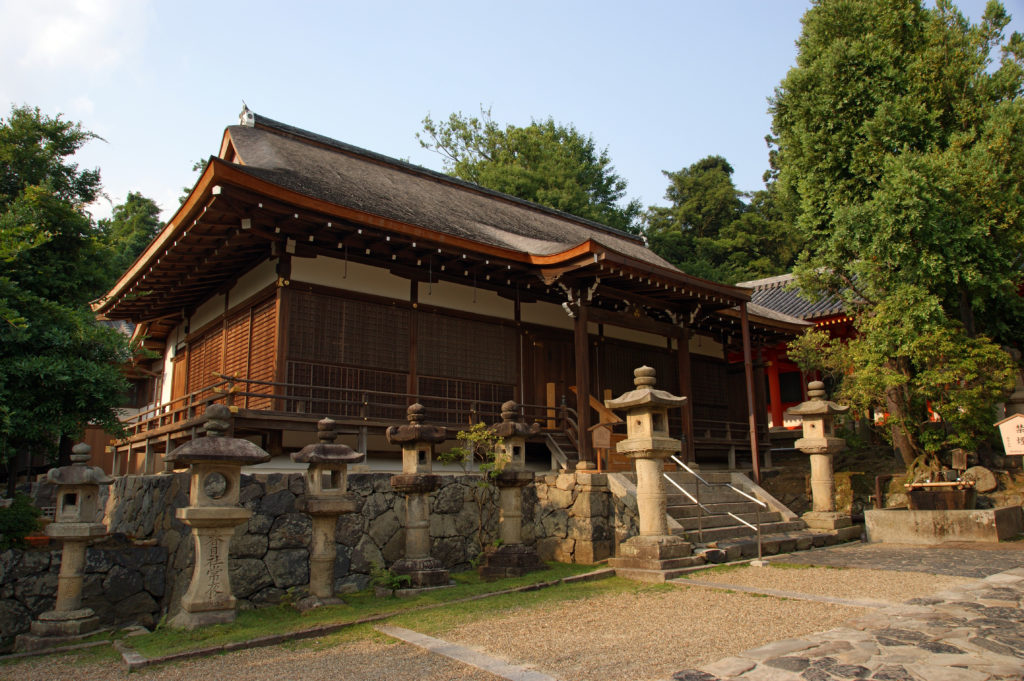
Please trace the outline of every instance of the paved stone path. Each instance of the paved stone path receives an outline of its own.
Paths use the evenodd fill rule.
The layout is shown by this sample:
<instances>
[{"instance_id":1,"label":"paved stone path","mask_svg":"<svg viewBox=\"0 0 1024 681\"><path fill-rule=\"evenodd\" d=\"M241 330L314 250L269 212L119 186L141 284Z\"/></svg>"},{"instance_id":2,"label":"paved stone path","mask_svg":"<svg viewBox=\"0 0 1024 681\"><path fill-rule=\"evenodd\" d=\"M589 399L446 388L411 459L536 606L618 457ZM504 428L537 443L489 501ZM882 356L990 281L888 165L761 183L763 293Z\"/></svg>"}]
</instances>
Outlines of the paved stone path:
<instances>
[{"instance_id":1,"label":"paved stone path","mask_svg":"<svg viewBox=\"0 0 1024 681\"><path fill-rule=\"evenodd\" d=\"M1024 551L1013 549L983 549L979 547L862 545L808 552L774 559L797 563L929 572L982 578L931 597L914 599L901 605L882 608L845 626L803 638L778 641L702 667L678 672L672 677L675 681L834 681L849 679L870 679L876 681L1023 681L1024 673Z\"/></svg>"},{"instance_id":2,"label":"paved stone path","mask_svg":"<svg viewBox=\"0 0 1024 681\"><path fill-rule=\"evenodd\" d=\"M986 545L977 543L952 543L932 546L858 543L770 557L768 560L799 564L920 572L935 574L982 578L1017 567L1024 567L1024 542L1013 542Z\"/></svg>"}]
</instances>

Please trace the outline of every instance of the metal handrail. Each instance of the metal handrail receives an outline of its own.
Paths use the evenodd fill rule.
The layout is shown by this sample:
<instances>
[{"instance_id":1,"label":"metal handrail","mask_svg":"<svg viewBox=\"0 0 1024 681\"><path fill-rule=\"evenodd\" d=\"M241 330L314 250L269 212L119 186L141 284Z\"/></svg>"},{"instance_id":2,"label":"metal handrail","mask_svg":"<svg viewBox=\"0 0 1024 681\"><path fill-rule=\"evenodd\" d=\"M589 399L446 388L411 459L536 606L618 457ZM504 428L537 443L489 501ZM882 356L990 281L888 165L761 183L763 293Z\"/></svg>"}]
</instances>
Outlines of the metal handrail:
<instances>
[{"instance_id":1,"label":"metal handrail","mask_svg":"<svg viewBox=\"0 0 1024 681\"><path fill-rule=\"evenodd\" d=\"M745 526L757 532L758 560L762 558L762 548L761 507L767 509L766 503L746 493L729 483L711 483L707 481L685 463L674 455L670 457L674 463L690 474L700 483L708 487L726 487L757 504L755 520L756 526L744 520L735 514L727 511L726 514ZM703 521L702 512L707 510L710 515L710 510L699 501L700 484L696 486L697 497L693 496L667 474L662 475L686 496L698 506L698 539L703 543Z\"/></svg>"}]
</instances>

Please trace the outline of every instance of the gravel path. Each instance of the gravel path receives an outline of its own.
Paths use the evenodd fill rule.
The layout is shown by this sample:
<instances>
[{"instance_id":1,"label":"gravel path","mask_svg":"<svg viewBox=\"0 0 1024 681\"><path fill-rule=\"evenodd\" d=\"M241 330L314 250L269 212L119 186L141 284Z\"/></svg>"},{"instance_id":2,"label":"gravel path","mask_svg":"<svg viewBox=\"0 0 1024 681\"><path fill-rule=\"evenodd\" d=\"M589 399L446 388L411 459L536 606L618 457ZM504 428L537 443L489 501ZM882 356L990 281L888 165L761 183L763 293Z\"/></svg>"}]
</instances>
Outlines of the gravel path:
<instances>
[{"instance_id":1,"label":"gravel path","mask_svg":"<svg viewBox=\"0 0 1024 681\"><path fill-rule=\"evenodd\" d=\"M897 603L913 598L928 596L961 584L974 583L976 579L911 572L897 572L886 570L852 569L834 569L818 567L796 569L772 567L762 568L744 567L726 571L704 570L691 573L691 577L706 582L795 592L819 596L853 599L867 599Z\"/></svg>"},{"instance_id":2,"label":"gravel path","mask_svg":"<svg viewBox=\"0 0 1024 681\"><path fill-rule=\"evenodd\" d=\"M665 679L681 667L697 666L785 637L797 636L835 627L865 611L859 608L714 591L702 588L677 587L670 591L661 590L601 596L581 601L517 611L436 633L441 638L477 648L508 661L529 665L566 681L595 681Z\"/></svg>"},{"instance_id":3,"label":"gravel path","mask_svg":"<svg viewBox=\"0 0 1024 681\"><path fill-rule=\"evenodd\" d=\"M51 656L26 661L10 667L0 666L0 678L21 681L54 681L58 679L72 679L76 681L108 681L112 679L137 679L141 681L276 681L298 679L305 681L392 681L403 679L414 681L502 681L499 677L424 651L410 645L363 641L343 644L320 650L310 648L293 650L282 647L258 648L151 669L145 669L129 674L120 663L115 664L79 663L76 656Z\"/></svg>"}]
</instances>

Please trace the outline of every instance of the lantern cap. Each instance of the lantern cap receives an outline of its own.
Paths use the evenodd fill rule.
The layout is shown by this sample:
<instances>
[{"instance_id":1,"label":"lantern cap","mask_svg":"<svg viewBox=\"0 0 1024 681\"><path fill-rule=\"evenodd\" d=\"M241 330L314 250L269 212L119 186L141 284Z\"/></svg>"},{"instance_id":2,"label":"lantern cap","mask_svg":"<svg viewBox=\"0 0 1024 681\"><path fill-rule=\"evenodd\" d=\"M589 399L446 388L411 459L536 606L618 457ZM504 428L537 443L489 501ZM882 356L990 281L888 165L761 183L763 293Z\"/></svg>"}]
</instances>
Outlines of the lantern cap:
<instances>
[{"instance_id":1,"label":"lantern cap","mask_svg":"<svg viewBox=\"0 0 1024 681\"><path fill-rule=\"evenodd\" d=\"M687 398L673 395L666 391L655 389L656 373L654 368L647 366L643 366L634 370L634 379L635 389L627 392L617 398L605 401L605 406L610 409L624 410L642 406L663 407L680 407L687 402Z\"/></svg>"},{"instance_id":2,"label":"lantern cap","mask_svg":"<svg viewBox=\"0 0 1024 681\"><path fill-rule=\"evenodd\" d=\"M78 443L72 447L72 453L70 457L72 464L51 469L47 473L47 480L55 484L69 484L74 485L89 484L104 485L111 484L113 480L101 468L87 465L91 455L91 447L85 443Z\"/></svg>"},{"instance_id":3,"label":"lantern cap","mask_svg":"<svg viewBox=\"0 0 1024 681\"><path fill-rule=\"evenodd\" d=\"M840 405L827 399L827 394L825 390L825 384L821 381L810 381L808 385L808 395L810 399L787 410L785 415L800 416L833 415L847 413L850 407L846 405Z\"/></svg>"},{"instance_id":4,"label":"lantern cap","mask_svg":"<svg viewBox=\"0 0 1024 681\"><path fill-rule=\"evenodd\" d=\"M502 404L501 421L490 426L489 430L500 438L523 437L529 437L541 432L539 423L528 424L523 421L520 412L520 404L510 400Z\"/></svg>"},{"instance_id":5,"label":"lantern cap","mask_svg":"<svg viewBox=\"0 0 1024 681\"><path fill-rule=\"evenodd\" d=\"M291 454L292 461L297 463L316 464L349 464L362 462L365 458L364 453L357 452L347 445L334 443L338 433L336 427L338 423L329 417L318 421L317 430L318 443L305 446L300 450Z\"/></svg>"},{"instance_id":6,"label":"lantern cap","mask_svg":"<svg viewBox=\"0 0 1024 681\"><path fill-rule=\"evenodd\" d=\"M179 462L185 464L211 462L220 462L247 465L267 462L271 458L270 454L248 440L226 436L231 424L232 413L226 405L215 404L208 407L205 414L206 437L190 441L173 450L164 457L166 461Z\"/></svg>"},{"instance_id":7,"label":"lantern cap","mask_svg":"<svg viewBox=\"0 0 1024 681\"><path fill-rule=\"evenodd\" d=\"M438 443L445 441L448 437L447 427L428 425L423 422L425 417L425 409L421 403L415 403L407 409L408 425L389 426L385 432L386 439L389 444L398 445L417 442Z\"/></svg>"}]
</instances>

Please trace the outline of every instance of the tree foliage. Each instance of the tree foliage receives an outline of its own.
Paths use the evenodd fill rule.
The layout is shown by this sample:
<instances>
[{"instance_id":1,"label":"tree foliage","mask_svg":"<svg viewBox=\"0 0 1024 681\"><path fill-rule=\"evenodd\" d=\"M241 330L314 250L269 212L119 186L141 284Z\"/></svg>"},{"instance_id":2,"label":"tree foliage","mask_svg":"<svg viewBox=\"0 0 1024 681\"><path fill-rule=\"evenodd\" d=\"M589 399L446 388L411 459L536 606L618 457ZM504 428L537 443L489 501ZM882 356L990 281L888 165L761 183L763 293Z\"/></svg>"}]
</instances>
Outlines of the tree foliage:
<instances>
[{"instance_id":1,"label":"tree foliage","mask_svg":"<svg viewBox=\"0 0 1024 681\"><path fill-rule=\"evenodd\" d=\"M744 194L735 187L732 178L733 168L724 157L712 155L676 172L662 171L670 180L665 196L671 206L651 206L645 215L646 231L651 249L687 273L704 278L728 283L783 273L792 265L799 250L799 241L793 238L783 205L773 184L749 196L750 203L743 203Z\"/></svg>"},{"instance_id":2,"label":"tree foliage","mask_svg":"<svg viewBox=\"0 0 1024 681\"><path fill-rule=\"evenodd\" d=\"M1024 260L1024 37L1003 38L1008 16L999 2L990 2L980 23L972 25L946 0L929 10L918 0L818 0L804 16L797 61L772 98L774 160L780 188L798 206L797 228L806 246L796 269L802 290L831 292L844 296L860 334L844 358L853 370L842 386L844 396L883 408L890 416L892 439L908 464L920 453L958 444L977 443L990 429L992 406L1012 386L1010 359L998 346L1018 344L1024 329L1024 306L1018 293ZM945 419L941 438L928 423L927 405ZM838 354L819 361L835 364Z\"/></svg>"},{"instance_id":3,"label":"tree foliage","mask_svg":"<svg viewBox=\"0 0 1024 681\"><path fill-rule=\"evenodd\" d=\"M599 151L592 136L581 134L574 126L558 124L551 118L533 121L524 128L510 124L502 127L492 119L490 110L482 110L479 118L452 113L446 121L436 122L428 115L423 121L423 133L417 133L417 138L423 148L439 153L444 159L444 172L464 180L631 233L638 233L641 205L637 199L624 204L627 182L615 172L606 148Z\"/></svg>"},{"instance_id":4,"label":"tree foliage","mask_svg":"<svg viewBox=\"0 0 1024 681\"><path fill-rule=\"evenodd\" d=\"M61 437L75 437L87 421L118 429L114 409L125 386L118 364L127 359L128 342L121 334L96 322L86 303L104 290L109 274L109 249L84 207L100 195L100 178L97 170L80 170L71 158L82 145L96 137L76 124L43 115L38 109L14 106L8 119L0 119L0 258L4 266L0 281L0 461L5 461L18 449L54 452Z\"/></svg>"},{"instance_id":5,"label":"tree foliage","mask_svg":"<svg viewBox=\"0 0 1024 681\"><path fill-rule=\"evenodd\" d=\"M134 262L161 230L160 209L154 200L135 192L129 192L124 203L115 206L109 219L100 220L98 225L103 241L111 251L109 261L109 265L111 273L110 284Z\"/></svg>"}]
</instances>

